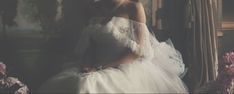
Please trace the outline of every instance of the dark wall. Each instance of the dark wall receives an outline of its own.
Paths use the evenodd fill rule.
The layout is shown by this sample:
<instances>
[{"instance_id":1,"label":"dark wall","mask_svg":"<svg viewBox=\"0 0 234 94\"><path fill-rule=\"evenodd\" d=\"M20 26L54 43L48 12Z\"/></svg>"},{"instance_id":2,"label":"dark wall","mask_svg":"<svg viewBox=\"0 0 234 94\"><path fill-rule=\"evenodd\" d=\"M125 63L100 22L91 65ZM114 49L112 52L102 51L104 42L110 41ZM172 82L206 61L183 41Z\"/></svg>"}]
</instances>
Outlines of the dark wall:
<instances>
[{"instance_id":1,"label":"dark wall","mask_svg":"<svg viewBox=\"0 0 234 94\"><path fill-rule=\"evenodd\" d=\"M163 23L164 29L163 33L164 39L171 38L172 41L176 49L180 51L182 55L184 62L187 68L190 64L190 62L188 59L188 52L186 45L187 47L187 32L188 32L185 27L185 17L186 19L185 13L186 7L185 9L186 4L186 0L164 0L165 5L164 6L163 12L165 17L163 19ZM189 82L191 82L191 78L187 73L183 79L185 83L188 87L189 91L191 89L192 91L193 85Z\"/></svg>"},{"instance_id":2,"label":"dark wall","mask_svg":"<svg viewBox=\"0 0 234 94\"><path fill-rule=\"evenodd\" d=\"M186 48L185 50L186 42L186 32L184 23L185 21L185 0L164 0L164 4L165 3L163 11L164 11L164 15L165 17L163 18L164 22L163 20L164 31L162 32L166 32L164 34L165 38L163 39L171 38L175 46L175 48L179 50L183 55L186 60Z\"/></svg>"},{"instance_id":3,"label":"dark wall","mask_svg":"<svg viewBox=\"0 0 234 94\"><path fill-rule=\"evenodd\" d=\"M234 0L223 0L223 20L226 21L234 21L234 14L233 9L234 11L234 5L233 7L234 3Z\"/></svg>"},{"instance_id":4,"label":"dark wall","mask_svg":"<svg viewBox=\"0 0 234 94\"><path fill-rule=\"evenodd\" d=\"M233 38L234 32L234 30L224 30L223 32L224 34L225 35L219 38L219 42L221 47L219 53L220 51L220 55L222 55L226 52L229 51L233 51L234 49L234 41L233 43L234 37ZM223 16L223 21L226 22L226 21L229 22L233 22L234 20L234 0L223 0L223 10L222 8Z\"/></svg>"},{"instance_id":5,"label":"dark wall","mask_svg":"<svg viewBox=\"0 0 234 94\"><path fill-rule=\"evenodd\" d=\"M222 55L226 52L230 51L234 51L234 41L233 43L234 40L233 34L234 36L234 30L225 30L224 32L223 30L224 36L219 38L220 46L221 44L220 51L221 56Z\"/></svg>"},{"instance_id":6,"label":"dark wall","mask_svg":"<svg viewBox=\"0 0 234 94\"><path fill-rule=\"evenodd\" d=\"M86 13L88 4L90 0L64 0L63 13L63 17L60 22L55 22L54 20L56 12L56 0L43 1L39 0L19 0L21 4L19 8L19 3L13 2L18 0L0 0L0 11L6 10L8 14L9 13L14 16L9 16L9 20L17 25L10 26L10 25L6 27L7 38L2 39L2 29L0 26L0 60L8 65L8 74L11 76L18 77L22 81L28 85L31 92L35 91L43 82L53 75L60 71L61 71L63 63L67 63L63 59L64 57L72 52L78 38L79 38L79 34L89 17ZM2 5L5 5L4 9ZM36 19L30 19L34 17ZM14 19L19 19L15 21Z\"/></svg>"}]
</instances>

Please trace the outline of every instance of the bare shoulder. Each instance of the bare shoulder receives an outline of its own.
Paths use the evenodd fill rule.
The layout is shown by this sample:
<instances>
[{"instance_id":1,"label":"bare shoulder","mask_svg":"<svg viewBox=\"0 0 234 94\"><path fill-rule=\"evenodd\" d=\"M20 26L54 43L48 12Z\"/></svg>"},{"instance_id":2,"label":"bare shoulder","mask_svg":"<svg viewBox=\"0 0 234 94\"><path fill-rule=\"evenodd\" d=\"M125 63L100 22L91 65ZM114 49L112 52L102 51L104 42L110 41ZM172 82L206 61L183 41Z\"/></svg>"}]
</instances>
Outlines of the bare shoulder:
<instances>
[{"instance_id":1,"label":"bare shoulder","mask_svg":"<svg viewBox=\"0 0 234 94\"><path fill-rule=\"evenodd\" d=\"M143 9L143 6L141 2L139 1L141 0L130 0L130 4L136 8L138 8L142 7Z\"/></svg>"},{"instance_id":2,"label":"bare shoulder","mask_svg":"<svg viewBox=\"0 0 234 94\"><path fill-rule=\"evenodd\" d=\"M131 6L130 11L129 9L131 16L130 14L130 18L134 20L139 22L146 23L146 19L145 12L144 8L141 2L139 1L141 0L130 0L130 4Z\"/></svg>"},{"instance_id":3,"label":"bare shoulder","mask_svg":"<svg viewBox=\"0 0 234 94\"><path fill-rule=\"evenodd\" d=\"M140 2L140 0L129 0L135 2Z\"/></svg>"}]
</instances>

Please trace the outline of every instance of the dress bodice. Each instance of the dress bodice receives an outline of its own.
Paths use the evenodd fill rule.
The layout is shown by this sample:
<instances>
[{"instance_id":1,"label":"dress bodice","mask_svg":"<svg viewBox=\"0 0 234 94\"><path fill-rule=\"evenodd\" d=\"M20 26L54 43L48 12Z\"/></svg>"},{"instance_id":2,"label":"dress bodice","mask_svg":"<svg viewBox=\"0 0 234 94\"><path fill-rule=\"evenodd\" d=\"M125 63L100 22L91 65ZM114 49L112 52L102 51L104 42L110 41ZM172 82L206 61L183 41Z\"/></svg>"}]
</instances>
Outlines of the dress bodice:
<instances>
[{"instance_id":1,"label":"dress bodice","mask_svg":"<svg viewBox=\"0 0 234 94\"><path fill-rule=\"evenodd\" d=\"M149 31L147 30L147 26L143 23L137 22L126 18L120 17L112 17L112 18L109 22L104 25L100 24L100 21L97 19L93 20L89 26L84 29L81 35L79 43L77 49L77 51L81 58L83 55L86 59L87 56L87 62L92 62L91 59L94 59L97 64L97 62L104 63L110 62L123 56L126 51L129 50L141 56L146 56L147 54L147 57L151 56L150 52L153 50L146 52L146 49L149 50L151 49L149 40L147 36L149 36ZM137 43L138 38L136 36L136 32L143 32L143 41L144 39L142 46L141 45Z\"/></svg>"}]
</instances>

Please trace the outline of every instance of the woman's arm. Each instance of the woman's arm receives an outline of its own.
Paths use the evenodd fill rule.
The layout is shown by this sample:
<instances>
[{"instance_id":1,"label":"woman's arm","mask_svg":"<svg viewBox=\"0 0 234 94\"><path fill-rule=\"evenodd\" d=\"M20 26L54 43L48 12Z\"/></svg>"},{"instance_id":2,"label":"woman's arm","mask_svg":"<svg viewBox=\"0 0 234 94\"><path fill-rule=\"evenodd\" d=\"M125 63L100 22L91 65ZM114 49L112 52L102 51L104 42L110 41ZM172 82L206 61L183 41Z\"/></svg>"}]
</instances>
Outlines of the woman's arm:
<instances>
[{"instance_id":1,"label":"woman's arm","mask_svg":"<svg viewBox=\"0 0 234 94\"><path fill-rule=\"evenodd\" d=\"M131 13L130 15L130 19L131 19L140 23L141 23L145 24L146 22L146 17L143 5L142 4L139 0L131 0L134 1L132 8L133 9L129 9L133 11L129 12ZM141 46L145 46L143 44L144 42L145 30L141 30L144 28L137 26L139 25L134 25L134 33L136 37L136 39L137 45L138 43L141 49Z\"/></svg>"},{"instance_id":2,"label":"woman's arm","mask_svg":"<svg viewBox=\"0 0 234 94\"><path fill-rule=\"evenodd\" d=\"M129 19L133 20L140 23L141 25L141 23L144 24L146 23L146 18L144 9L142 3L138 0L130 0L133 1L129 4L131 4L129 10ZM136 58L140 57L140 55L136 53L129 51L127 55L125 56L123 56L123 58L115 62L110 64L111 65L107 65L107 67L111 66L115 66L123 63L129 63L136 59ZM143 28L139 27L140 28L135 27L134 30L135 28L134 34L136 34L135 37L136 35L136 40L137 44L139 44L141 46L145 46L143 45L144 41L144 30L140 30Z\"/></svg>"},{"instance_id":3,"label":"woman's arm","mask_svg":"<svg viewBox=\"0 0 234 94\"><path fill-rule=\"evenodd\" d=\"M132 19L138 22L145 23L146 23L146 17L144 8L142 4L139 0L130 0L135 2L132 3L132 5L129 11L131 12L129 12L130 14L129 15L131 19Z\"/></svg>"}]
</instances>

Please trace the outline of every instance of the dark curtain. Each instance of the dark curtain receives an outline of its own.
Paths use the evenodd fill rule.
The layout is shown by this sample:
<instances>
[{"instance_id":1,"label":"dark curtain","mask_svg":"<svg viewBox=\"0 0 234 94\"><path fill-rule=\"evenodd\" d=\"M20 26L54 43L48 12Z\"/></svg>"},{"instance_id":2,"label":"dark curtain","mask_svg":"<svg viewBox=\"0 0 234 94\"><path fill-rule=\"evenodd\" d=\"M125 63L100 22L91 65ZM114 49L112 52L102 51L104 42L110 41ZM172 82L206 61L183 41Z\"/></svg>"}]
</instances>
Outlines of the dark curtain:
<instances>
[{"instance_id":1,"label":"dark curtain","mask_svg":"<svg viewBox=\"0 0 234 94\"><path fill-rule=\"evenodd\" d=\"M217 39L216 34L217 28L219 24L218 19L219 19L218 14L218 1L220 0L187 0L187 5L186 9L187 9L186 13L187 21L185 25L186 25L187 29L187 48L189 64L188 69L189 67L188 75L190 82L188 86L193 90L200 87L201 86L210 81L215 80L216 76L216 65L218 61L217 60Z\"/></svg>"}]
</instances>

